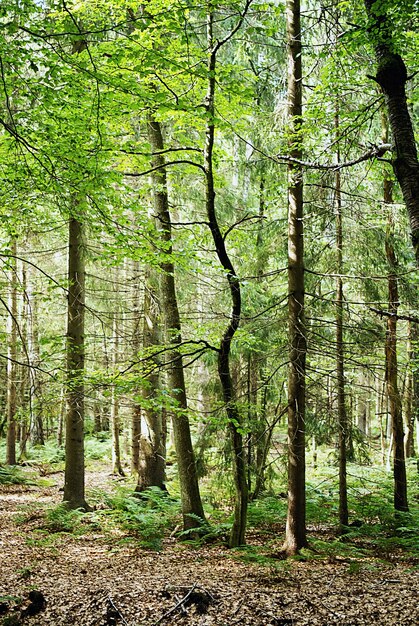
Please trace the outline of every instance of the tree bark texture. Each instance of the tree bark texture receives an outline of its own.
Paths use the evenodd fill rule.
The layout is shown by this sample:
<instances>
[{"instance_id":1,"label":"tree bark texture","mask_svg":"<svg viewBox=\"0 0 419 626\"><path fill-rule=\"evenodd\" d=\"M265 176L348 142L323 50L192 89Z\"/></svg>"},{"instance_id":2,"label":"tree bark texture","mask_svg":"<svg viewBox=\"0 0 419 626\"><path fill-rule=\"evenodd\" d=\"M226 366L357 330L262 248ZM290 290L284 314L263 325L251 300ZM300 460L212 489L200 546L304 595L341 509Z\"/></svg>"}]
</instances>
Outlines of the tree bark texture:
<instances>
[{"instance_id":1,"label":"tree bark texture","mask_svg":"<svg viewBox=\"0 0 419 626\"><path fill-rule=\"evenodd\" d=\"M288 166L288 295L289 338L288 411L288 505L285 542L283 548L286 554L293 555L307 545L305 522L306 514L305 481L305 380L306 358L306 331L304 315L304 255L303 232L303 175L301 166L291 162ZM302 160L301 137L302 109L302 78L300 4L300 0L287 0L286 6L288 57L288 114L290 133L290 156L297 160Z\"/></svg>"},{"instance_id":2,"label":"tree bark texture","mask_svg":"<svg viewBox=\"0 0 419 626\"><path fill-rule=\"evenodd\" d=\"M152 173L154 205L158 230L160 230L166 256L161 265L162 274L160 280L161 305L169 348L166 354L168 383L169 391L175 404L172 414L172 422L180 485L184 530L190 530L198 526L197 518L204 520L205 516L200 495L189 420L182 354L180 348L182 342L180 317L177 300L172 253L172 243L171 220L168 201L167 182L164 157L161 153L165 147L160 123L150 115L147 124L148 136L154 155L151 165L155 168Z\"/></svg>"},{"instance_id":3,"label":"tree bark texture","mask_svg":"<svg viewBox=\"0 0 419 626\"><path fill-rule=\"evenodd\" d=\"M76 217L71 217L69 221L68 278L67 346L67 405L65 451L66 456L65 467L64 500L71 509L81 508L86 509L87 505L85 499L84 443L84 372L85 356L84 333L85 303L85 273L83 223Z\"/></svg>"},{"instance_id":4,"label":"tree bark texture","mask_svg":"<svg viewBox=\"0 0 419 626\"><path fill-rule=\"evenodd\" d=\"M395 157L393 161L393 169L400 186L409 217L413 247L415 252L416 262L419 266L419 166L417 150L412 121L408 106L406 94L406 84L408 80L408 74L406 66L401 56L395 52L392 39L392 26L387 15L383 11L383 3L377 0L365 0L366 11L371 23L370 31L373 37L377 62L377 69L375 80L380 86L385 96L389 123L392 133Z\"/></svg>"}]
</instances>

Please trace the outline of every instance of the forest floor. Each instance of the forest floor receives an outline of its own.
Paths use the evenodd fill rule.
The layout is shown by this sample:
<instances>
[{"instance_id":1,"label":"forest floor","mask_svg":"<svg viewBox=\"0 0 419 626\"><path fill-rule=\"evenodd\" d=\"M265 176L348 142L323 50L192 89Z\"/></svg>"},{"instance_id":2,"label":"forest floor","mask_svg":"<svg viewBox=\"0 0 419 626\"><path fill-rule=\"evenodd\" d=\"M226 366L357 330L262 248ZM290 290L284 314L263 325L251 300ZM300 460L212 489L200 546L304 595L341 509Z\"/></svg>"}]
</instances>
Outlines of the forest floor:
<instances>
[{"instance_id":1,"label":"forest floor","mask_svg":"<svg viewBox=\"0 0 419 626\"><path fill-rule=\"evenodd\" d=\"M55 474L55 486L19 485L0 486L0 624L34 626L55 625L98 626L207 625L230 626L236 625L269 626L293 625L298 626L357 626L366 625L419 626L419 564L393 554L388 559L324 558L317 560L270 560L268 564L247 562L242 558L246 551L230 550L218 543L196 548L168 537L159 552L143 549L122 533L112 536L94 526L82 534L40 532L40 522L44 506L58 504L62 499L62 474ZM107 475L88 474L88 485L114 481ZM36 598L30 603L27 595L35 590L41 593L41 610L37 614ZM259 542L260 537L249 535L249 544Z\"/></svg>"}]
</instances>

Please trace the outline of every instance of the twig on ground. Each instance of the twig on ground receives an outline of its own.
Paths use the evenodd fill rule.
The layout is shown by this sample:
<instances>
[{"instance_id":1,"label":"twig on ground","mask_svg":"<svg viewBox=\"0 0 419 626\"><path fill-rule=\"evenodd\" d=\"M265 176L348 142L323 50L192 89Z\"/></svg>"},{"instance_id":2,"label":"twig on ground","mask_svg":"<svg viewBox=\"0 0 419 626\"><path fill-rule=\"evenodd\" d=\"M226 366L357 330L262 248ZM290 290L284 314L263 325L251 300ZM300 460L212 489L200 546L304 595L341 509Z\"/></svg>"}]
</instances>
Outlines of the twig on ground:
<instances>
[{"instance_id":1,"label":"twig on ground","mask_svg":"<svg viewBox=\"0 0 419 626\"><path fill-rule=\"evenodd\" d=\"M156 626L159 624L165 619L171 615L177 610L182 607L184 611L185 610L183 606L183 605L187 600L196 588L197 586L195 583L184 596L184 597L180 599L174 607L173 607L159 618L154 624L154 626Z\"/></svg>"},{"instance_id":2,"label":"twig on ground","mask_svg":"<svg viewBox=\"0 0 419 626\"><path fill-rule=\"evenodd\" d=\"M107 597L108 602L117 615L118 615L122 622L125 626L129 626L128 622L126 621L121 612L115 604L111 596L109 594Z\"/></svg>"}]
</instances>

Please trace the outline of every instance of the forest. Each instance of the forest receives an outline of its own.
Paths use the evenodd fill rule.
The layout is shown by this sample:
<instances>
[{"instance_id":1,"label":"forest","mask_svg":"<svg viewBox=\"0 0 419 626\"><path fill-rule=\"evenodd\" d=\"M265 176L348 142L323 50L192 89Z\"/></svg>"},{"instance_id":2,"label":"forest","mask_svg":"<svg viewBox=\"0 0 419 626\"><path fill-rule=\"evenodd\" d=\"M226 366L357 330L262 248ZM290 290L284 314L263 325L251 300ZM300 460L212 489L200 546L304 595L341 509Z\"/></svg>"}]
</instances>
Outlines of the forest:
<instances>
[{"instance_id":1,"label":"forest","mask_svg":"<svg viewBox=\"0 0 419 626\"><path fill-rule=\"evenodd\" d=\"M419 122L419 3L415 0L2 0L0 16L0 625L154 626L172 624L358 626L376 624L415 626L419 623L419 169L417 142Z\"/></svg>"}]
</instances>

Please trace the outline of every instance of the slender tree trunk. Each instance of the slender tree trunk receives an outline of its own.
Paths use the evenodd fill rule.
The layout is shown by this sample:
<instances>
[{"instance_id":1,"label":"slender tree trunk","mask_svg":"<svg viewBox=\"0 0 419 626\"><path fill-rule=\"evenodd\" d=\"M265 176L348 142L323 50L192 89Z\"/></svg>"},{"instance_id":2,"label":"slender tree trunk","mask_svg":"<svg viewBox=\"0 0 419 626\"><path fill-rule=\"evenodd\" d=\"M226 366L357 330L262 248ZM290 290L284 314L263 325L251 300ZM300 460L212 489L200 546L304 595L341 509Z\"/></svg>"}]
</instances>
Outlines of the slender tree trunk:
<instances>
[{"instance_id":1,"label":"slender tree trunk","mask_svg":"<svg viewBox=\"0 0 419 626\"><path fill-rule=\"evenodd\" d=\"M131 472L138 477L140 466L140 451L141 429L141 406L139 402L135 401L132 407L131 411ZM133 269L133 304L132 308L133 312L134 324L132 338L134 360L137 359L140 348L140 320L142 316L140 314L141 309L140 302L140 280L139 263L135 261Z\"/></svg>"},{"instance_id":2,"label":"slender tree trunk","mask_svg":"<svg viewBox=\"0 0 419 626\"><path fill-rule=\"evenodd\" d=\"M397 261L394 246L394 224L391 205L393 201L392 194L392 182L387 176L384 180L384 201L388 207L389 215L385 245L387 261L389 266L388 293L390 315L387 320L386 345L386 377L387 393L390 407L393 447L394 501L394 508L399 511L408 511L406 468L405 464L402 402L398 386L397 341L397 314L399 303L397 271Z\"/></svg>"},{"instance_id":3,"label":"slender tree trunk","mask_svg":"<svg viewBox=\"0 0 419 626\"><path fill-rule=\"evenodd\" d=\"M411 458L415 456L415 443L414 439L415 421L415 417L413 407L414 394L413 391L413 376L412 365L414 361L414 352L412 344L412 337L413 333L412 328L412 323L408 322L408 349L407 347L408 362L406 376L406 381L404 393L404 411L406 428L405 443L405 458Z\"/></svg>"},{"instance_id":4,"label":"slender tree trunk","mask_svg":"<svg viewBox=\"0 0 419 626\"><path fill-rule=\"evenodd\" d=\"M365 0L365 6L371 25L370 32L374 41L377 64L377 72L374 79L380 86L385 96L388 114L388 118L393 137L395 157L393 161L393 170L400 185L410 221L411 235L417 263L419 266L419 163L413 126L408 106L406 94L406 84L408 80L408 74L406 66L401 56L396 53L394 43L392 39L392 25L383 5L385 3L374 0Z\"/></svg>"},{"instance_id":5,"label":"slender tree trunk","mask_svg":"<svg viewBox=\"0 0 419 626\"><path fill-rule=\"evenodd\" d=\"M28 311L28 328L27 339L29 363L29 393L30 415L30 438L33 445L45 445L45 440L44 426L40 402L40 383L37 368L40 363L38 328L38 303L34 294L31 279L31 273L29 272L27 287Z\"/></svg>"},{"instance_id":6,"label":"slender tree trunk","mask_svg":"<svg viewBox=\"0 0 419 626\"><path fill-rule=\"evenodd\" d=\"M84 442L84 368L85 356L84 333L85 301L85 274L84 251L85 247L82 222L76 217L71 217L69 221L68 280L67 354L67 402L65 452L66 456L65 467L64 500L70 509L88 508L85 499Z\"/></svg>"},{"instance_id":7,"label":"slender tree trunk","mask_svg":"<svg viewBox=\"0 0 419 626\"><path fill-rule=\"evenodd\" d=\"M233 452L233 470L235 489L235 498L234 519L229 541L230 547L236 547L244 544L247 518L248 494L246 453L241 428L241 417L237 405L236 394L232 378L230 366L230 357L231 345L234 335L240 324L241 312L241 296L240 283L225 246L225 240L220 230L215 209L215 191L213 167L213 155L215 128L214 119L215 109L216 63L217 47L214 41L213 30L213 14L211 6L207 18L208 66L208 86L206 100L207 121L204 155L204 160L206 191L206 205L208 221L218 258L226 274L232 303L232 309L228 325L221 340L218 355L218 372L223 392L223 398L225 403L228 421L228 429L231 440Z\"/></svg>"},{"instance_id":8,"label":"slender tree trunk","mask_svg":"<svg viewBox=\"0 0 419 626\"><path fill-rule=\"evenodd\" d=\"M60 448L63 444L64 427L66 416L66 391L63 385L60 395L59 404L59 409L57 431L57 444Z\"/></svg>"},{"instance_id":9,"label":"slender tree trunk","mask_svg":"<svg viewBox=\"0 0 419 626\"><path fill-rule=\"evenodd\" d=\"M338 422L339 478L339 523L341 530L348 526L347 476L347 454L348 424L346 404L345 385L343 325L344 302L343 297L343 228L341 182L341 175L338 169L335 174L335 210L337 275L336 284L336 354ZM335 116L335 126L337 145L337 162L340 163L339 134L339 114L337 109Z\"/></svg>"},{"instance_id":10,"label":"slender tree trunk","mask_svg":"<svg viewBox=\"0 0 419 626\"><path fill-rule=\"evenodd\" d=\"M122 466L121 460L120 437L120 425L119 400L116 385L113 383L111 391L110 423L111 427L112 445L112 472L121 476L125 476ZM112 333L113 335L112 348L112 363L114 374L118 365L119 341L119 331L117 319L118 313L114 313Z\"/></svg>"},{"instance_id":11,"label":"slender tree trunk","mask_svg":"<svg viewBox=\"0 0 419 626\"><path fill-rule=\"evenodd\" d=\"M10 272L10 289L8 301L8 315L7 320L8 342L7 379L7 427L6 450L6 464L11 465L16 465L16 422L17 400L17 385L16 381L17 373L17 341L18 321L17 317L18 313L17 306L17 242L14 236L11 241Z\"/></svg>"},{"instance_id":12,"label":"slender tree trunk","mask_svg":"<svg viewBox=\"0 0 419 626\"><path fill-rule=\"evenodd\" d=\"M164 144L160 123L150 115L147 126L149 139L154 155L152 162L154 169L152 174L154 205L157 223L164 245L165 259L161 264L162 274L160 280L161 304L164 317L167 339L170 348L167 353L167 369L168 387L175 405L172 415L173 433L177 459L181 494L183 521L184 529L189 530L197 527L197 517L204 521L205 517L200 494L188 414L187 398L182 355L180 348L182 342L180 317L177 300L172 252L171 218L169 209L165 163L163 154Z\"/></svg>"},{"instance_id":13,"label":"slender tree trunk","mask_svg":"<svg viewBox=\"0 0 419 626\"><path fill-rule=\"evenodd\" d=\"M289 163L288 170L288 272L289 339L290 349L289 355L288 396L288 506L285 541L283 548L286 554L293 555L307 545L306 532L305 463L305 391L306 345L306 331L304 315L304 256L303 233L303 175L301 166ZM300 0L287 0L286 6L288 53L288 114L290 129L290 155L297 160L302 160L301 135L302 113L302 56L300 10Z\"/></svg>"}]
</instances>

